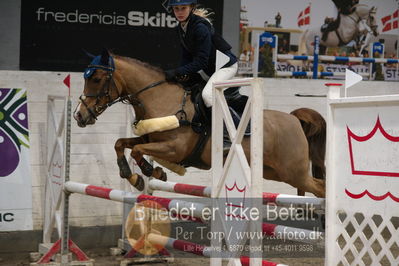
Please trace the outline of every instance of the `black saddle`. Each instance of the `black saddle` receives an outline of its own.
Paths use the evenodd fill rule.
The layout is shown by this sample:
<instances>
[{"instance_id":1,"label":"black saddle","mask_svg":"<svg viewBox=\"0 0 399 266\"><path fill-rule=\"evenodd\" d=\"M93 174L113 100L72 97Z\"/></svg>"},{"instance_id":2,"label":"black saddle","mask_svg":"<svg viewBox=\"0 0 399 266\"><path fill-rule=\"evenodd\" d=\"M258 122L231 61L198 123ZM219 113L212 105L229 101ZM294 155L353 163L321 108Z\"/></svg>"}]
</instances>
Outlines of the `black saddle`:
<instances>
[{"instance_id":1,"label":"black saddle","mask_svg":"<svg viewBox=\"0 0 399 266\"><path fill-rule=\"evenodd\" d=\"M192 128L196 133L200 134L206 131L210 132L211 127L211 123L212 113L211 108L206 107L202 97L202 90L203 86L198 85L196 89L191 91L191 99L194 104L195 110L195 114L192 121ZM234 122L235 126L238 127L247 101L248 100L248 96L240 94L239 89L241 87L232 87L225 90L224 94L231 114ZM246 136L250 135L250 130L248 126L245 134Z\"/></svg>"},{"instance_id":2,"label":"black saddle","mask_svg":"<svg viewBox=\"0 0 399 266\"><path fill-rule=\"evenodd\" d=\"M206 83L203 82L192 84L183 84L185 90L190 92L192 101L194 105L195 111L191 124L193 131L200 135L200 137L192 153L180 163L182 166L187 167L194 166L192 167L203 168L204 164L200 158L201 155L206 143L211 135L212 113L210 108L206 107L202 97L202 91ZM234 124L238 127L243 112L249 96L241 95L239 92L240 87L233 87L225 90L224 95L225 93L226 100L233 118ZM226 130L224 130L224 148L226 149L230 147L231 143L230 139ZM250 128L248 124L245 135L246 136L250 136Z\"/></svg>"}]
</instances>

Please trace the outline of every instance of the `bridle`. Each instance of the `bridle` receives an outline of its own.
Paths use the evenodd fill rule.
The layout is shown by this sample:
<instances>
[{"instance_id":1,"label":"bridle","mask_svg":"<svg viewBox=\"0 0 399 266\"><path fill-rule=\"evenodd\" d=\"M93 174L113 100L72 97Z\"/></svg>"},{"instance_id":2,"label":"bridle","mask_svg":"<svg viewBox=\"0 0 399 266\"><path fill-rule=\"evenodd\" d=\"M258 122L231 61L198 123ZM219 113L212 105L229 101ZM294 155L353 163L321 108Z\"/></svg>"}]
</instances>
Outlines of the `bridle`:
<instances>
[{"instance_id":1,"label":"bridle","mask_svg":"<svg viewBox=\"0 0 399 266\"><path fill-rule=\"evenodd\" d=\"M375 32L378 26L376 22L376 18L375 17L376 11L375 7L372 7L369 12L368 18L367 18L366 22L367 24L373 32Z\"/></svg>"},{"instance_id":2,"label":"bridle","mask_svg":"<svg viewBox=\"0 0 399 266\"><path fill-rule=\"evenodd\" d=\"M139 95L145 91L157 86L167 81L163 80L154 82L135 93L124 95L123 96L119 94L119 90L113 76L115 69L113 65L113 59L110 55L110 62L112 63L106 66L104 65L92 64L88 65L87 69L93 69L91 70L101 69L107 71L107 80L102 89L99 93L95 94L82 94L79 98L80 101L87 110L93 119L97 120L97 117L109 107L117 103L121 102L126 104L129 103L135 106L140 106L143 110L142 116L144 116L145 112L144 106L138 98ZM95 110L91 109L85 101L88 98L96 98L96 102L94 106ZM113 100L110 94L111 83L116 90L119 95ZM108 102L103 105L98 105L99 100L104 97L108 98Z\"/></svg>"},{"instance_id":3,"label":"bridle","mask_svg":"<svg viewBox=\"0 0 399 266\"><path fill-rule=\"evenodd\" d=\"M107 80L103 88L99 93L95 94L82 94L79 98L80 101L94 119L97 120L97 116L101 114L108 106L104 105L100 106L97 105L102 97L107 97L109 100L109 102L113 102L110 93L110 87L111 81L118 92L117 86L113 78L113 73L115 69L114 67L99 65L90 65L92 64L88 65L88 69L102 69L107 71ZM89 107L85 101L88 98L96 98L95 109L94 111L90 108Z\"/></svg>"}]
</instances>

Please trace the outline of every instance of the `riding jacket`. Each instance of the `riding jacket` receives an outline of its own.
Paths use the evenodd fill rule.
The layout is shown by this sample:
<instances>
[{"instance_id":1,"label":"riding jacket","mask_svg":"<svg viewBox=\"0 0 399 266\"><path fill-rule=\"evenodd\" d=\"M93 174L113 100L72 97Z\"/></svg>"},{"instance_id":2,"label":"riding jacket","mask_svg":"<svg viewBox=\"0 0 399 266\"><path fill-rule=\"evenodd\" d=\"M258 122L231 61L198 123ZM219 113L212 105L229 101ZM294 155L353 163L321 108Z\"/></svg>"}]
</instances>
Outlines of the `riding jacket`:
<instances>
[{"instance_id":1,"label":"riding jacket","mask_svg":"<svg viewBox=\"0 0 399 266\"><path fill-rule=\"evenodd\" d=\"M237 58L231 51L231 46L219 35L215 31L212 25L204 18L191 13L187 26L185 31L179 23L177 29L182 49L180 66L176 70L176 75L187 75L199 72L203 76L200 72L203 71L209 77L215 72L216 54L216 50L219 50L231 59L222 67L228 67L237 62Z\"/></svg>"}]
</instances>

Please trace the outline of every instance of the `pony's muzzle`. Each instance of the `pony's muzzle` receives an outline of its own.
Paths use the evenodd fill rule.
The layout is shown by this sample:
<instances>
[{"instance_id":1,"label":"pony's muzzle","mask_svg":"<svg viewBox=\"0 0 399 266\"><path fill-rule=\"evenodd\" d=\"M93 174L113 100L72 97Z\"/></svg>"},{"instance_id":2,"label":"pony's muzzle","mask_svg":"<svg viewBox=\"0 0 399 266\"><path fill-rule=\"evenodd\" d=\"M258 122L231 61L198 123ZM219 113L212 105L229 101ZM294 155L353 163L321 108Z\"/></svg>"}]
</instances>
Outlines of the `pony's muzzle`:
<instances>
[{"instance_id":1,"label":"pony's muzzle","mask_svg":"<svg viewBox=\"0 0 399 266\"><path fill-rule=\"evenodd\" d=\"M76 120L79 127L84 127L87 125L84 122L83 116L82 115L80 111L75 111L73 115L74 119Z\"/></svg>"},{"instance_id":2,"label":"pony's muzzle","mask_svg":"<svg viewBox=\"0 0 399 266\"><path fill-rule=\"evenodd\" d=\"M377 31L377 26L372 26L371 29L373 33L373 34L376 38L379 34L378 29Z\"/></svg>"},{"instance_id":3,"label":"pony's muzzle","mask_svg":"<svg viewBox=\"0 0 399 266\"><path fill-rule=\"evenodd\" d=\"M96 115L89 107L85 106L87 108L80 108L82 107L82 103L79 103L76 108L73 114L74 119L76 120L79 127L85 127L85 126L94 124L96 119Z\"/></svg>"}]
</instances>

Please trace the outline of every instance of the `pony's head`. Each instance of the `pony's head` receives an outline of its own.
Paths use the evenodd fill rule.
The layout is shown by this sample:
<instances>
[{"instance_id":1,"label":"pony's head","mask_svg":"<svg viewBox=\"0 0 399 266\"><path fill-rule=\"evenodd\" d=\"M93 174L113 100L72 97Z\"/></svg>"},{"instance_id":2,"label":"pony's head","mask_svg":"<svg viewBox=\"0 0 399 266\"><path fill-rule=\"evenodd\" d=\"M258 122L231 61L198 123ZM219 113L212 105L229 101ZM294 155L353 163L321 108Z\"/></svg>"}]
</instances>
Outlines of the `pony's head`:
<instances>
[{"instance_id":1,"label":"pony's head","mask_svg":"<svg viewBox=\"0 0 399 266\"><path fill-rule=\"evenodd\" d=\"M370 8L370 7L364 4L359 4L355 5L355 11L356 15L358 15L360 19L364 19L371 30L374 36L378 36L378 34L379 34L377 29L378 27L376 14L377 12L377 8L373 6L373 7Z\"/></svg>"},{"instance_id":2,"label":"pony's head","mask_svg":"<svg viewBox=\"0 0 399 266\"><path fill-rule=\"evenodd\" d=\"M369 14L369 15L367 19L367 24L370 28L372 31L374 36L378 36L379 35L378 28L377 19L376 17L377 7L374 7L374 6L370 9Z\"/></svg>"},{"instance_id":3,"label":"pony's head","mask_svg":"<svg viewBox=\"0 0 399 266\"><path fill-rule=\"evenodd\" d=\"M119 94L113 76L115 69L115 64L113 58L105 48L101 55L95 57L85 70L84 75L85 83L83 92L79 99L80 101L74 112L74 118L77 122L78 126L83 127L94 124L97 118L113 101L119 97Z\"/></svg>"}]
</instances>

